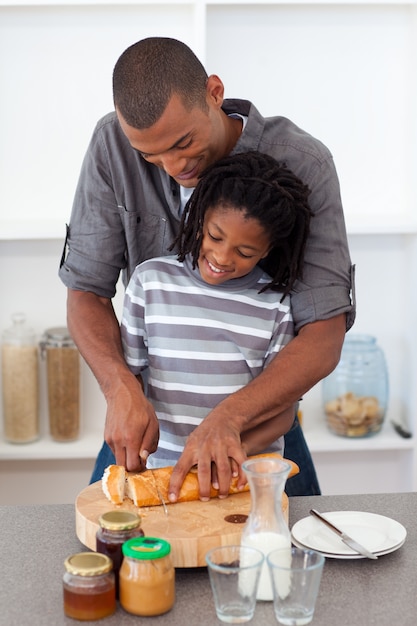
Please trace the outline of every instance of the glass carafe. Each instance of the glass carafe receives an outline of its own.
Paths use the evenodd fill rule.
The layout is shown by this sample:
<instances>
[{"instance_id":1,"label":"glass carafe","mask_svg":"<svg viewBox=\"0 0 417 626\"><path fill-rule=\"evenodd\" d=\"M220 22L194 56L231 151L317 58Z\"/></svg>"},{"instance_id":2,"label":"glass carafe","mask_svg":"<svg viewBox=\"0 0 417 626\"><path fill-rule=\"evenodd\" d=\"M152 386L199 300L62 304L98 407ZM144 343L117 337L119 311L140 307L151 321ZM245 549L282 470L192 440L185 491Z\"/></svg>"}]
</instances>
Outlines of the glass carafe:
<instances>
[{"instance_id":1,"label":"glass carafe","mask_svg":"<svg viewBox=\"0 0 417 626\"><path fill-rule=\"evenodd\" d=\"M271 551L282 548L287 548L291 546L291 537L287 522L284 516L282 503L285 484L291 468L290 464L278 458L265 457L245 461L242 466L248 480L251 497L251 510L247 521L242 531L241 544L259 549L266 557ZM260 578L257 596L257 600L273 600L273 592L267 564L265 559Z\"/></svg>"}]
</instances>

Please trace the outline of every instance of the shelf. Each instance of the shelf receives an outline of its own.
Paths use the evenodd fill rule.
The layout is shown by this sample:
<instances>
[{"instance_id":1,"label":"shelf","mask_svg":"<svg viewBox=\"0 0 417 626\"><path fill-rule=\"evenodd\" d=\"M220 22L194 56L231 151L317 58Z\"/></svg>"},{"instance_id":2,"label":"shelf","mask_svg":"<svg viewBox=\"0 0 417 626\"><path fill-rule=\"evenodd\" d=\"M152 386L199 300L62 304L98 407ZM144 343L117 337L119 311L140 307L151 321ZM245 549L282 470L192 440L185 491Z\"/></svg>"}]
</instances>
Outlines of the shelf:
<instances>
[{"instance_id":1,"label":"shelf","mask_svg":"<svg viewBox=\"0 0 417 626\"><path fill-rule=\"evenodd\" d=\"M18 7L33 6L37 8L48 6L106 6L119 5L121 4L119 0L42 0L40 3L39 0L0 0L0 7ZM142 5L146 6L153 5L194 5L197 0L123 0L123 5Z\"/></svg>"},{"instance_id":2,"label":"shelf","mask_svg":"<svg viewBox=\"0 0 417 626\"><path fill-rule=\"evenodd\" d=\"M10 241L17 240L58 240L65 240L65 222L58 220L40 220L23 221L15 220L0 220L0 240Z\"/></svg>"},{"instance_id":3,"label":"shelf","mask_svg":"<svg viewBox=\"0 0 417 626\"><path fill-rule=\"evenodd\" d=\"M34 220L25 222L16 220L0 220L0 241L16 241L59 240L64 241L65 237L65 222L58 220L48 220ZM350 220L346 218L348 235L417 235L417 220L413 218L409 220L381 219L378 221L367 222L362 220Z\"/></svg>"},{"instance_id":4,"label":"shelf","mask_svg":"<svg viewBox=\"0 0 417 626\"><path fill-rule=\"evenodd\" d=\"M206 0L205 2L200 0L123 0L123 5L196 5L205 7L220 5L224 6L231 5L255 5L259 4L266 5L335 5L341 4L346 5L410 5L415 4L415 0L260 0ZM18 7L33 6L37 7L50 6L105 6L120 5L119 0L42 0L42 3L37 0L0 0L0 6L5 7Z\"/></svg>"},{"instance_id":5,"label":"shelf","mask_svg":"<svg viewBox=\"0 0 417 626\"><path fill-rule=\"evenodd\" d=\"M412 450L416 444L413 437L408 439L402 438L396 433L390 423L385 423L381 432L371 437L354 439L340 437L332 434L320 423L315 423L304 427L305 438L312 453L357 452L370 452L394 450ZM35 442L27 444L12 444L0 441L0 461L13 460L47 460L70 459L94 459L97 455L102 444L103 438L102 432L93 432L82 435L77 441L66 443L53 442L49 437L44 437Z\"/></svg>"},{"instance_id":6,"label":"shelf","mask_svg":"<svg viewBox=\"0 0 417 626\"><path fill-rule=\"evenodd\" d=\"M407 219L400 219L390 218L384 219L383 217L376 220L368 221L365 219L350 219L346 215L346 224L348 235L413 235L417 234L417 222L414 217Z\"/></svg>"},{"instance_id":7,"label":"shelf","mask_svg":"<svg viewBox=\"0 0 417 626\"><path fill-rule=\"evenodd\" d=\"M414 437L408 438L403 438L399 436L389 422L385 422L381 431L373 436L362 438L347 438L335 435L328 431L324 424L315 422L304 427L304 434L311 453L333 453L344 452L351 453L376 452L398 450L413 450L415 446L415 441Z\"/></svg>"},{"instance_id":8,"label":"shelf","mask_svg":"<svg viewBox=\"0 0 417 626\"><path fill-rule=\"evenodd\" d=\"M36 442L25 444L11 444L4 441L0 442L0 462L14 460L30 461L35 460L57 460L80 459L95 459L100 449L103 442L103 433L101 432L83 434L78 440L72 442L64 443L52 441L49 437L43 437Z\"/></svg>"}]
</instances>

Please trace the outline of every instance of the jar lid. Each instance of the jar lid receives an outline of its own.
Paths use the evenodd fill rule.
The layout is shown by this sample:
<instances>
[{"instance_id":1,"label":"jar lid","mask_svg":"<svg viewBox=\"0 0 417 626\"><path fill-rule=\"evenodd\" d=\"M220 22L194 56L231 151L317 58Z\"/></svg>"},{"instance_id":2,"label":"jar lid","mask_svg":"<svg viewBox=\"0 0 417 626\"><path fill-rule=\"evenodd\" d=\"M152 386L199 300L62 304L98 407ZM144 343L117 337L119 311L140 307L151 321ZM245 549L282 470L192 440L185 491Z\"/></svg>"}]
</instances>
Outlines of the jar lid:
<instances>
[{"instance_id":1,"label":"jar lid","mask_svg":"<svg viewBox=\"0 0 417 626\"><path fill-rule=\"evenodd\" d=\"M171 552L171 547L169 543L163 539L151 537L139 537L137 538L133 538L125 542L122 546L123 555L127 557L143 560L149 560L161 558L166 556Z\"/></svg>"},{"instance_id":2,"label":"jar lid","mask_svg":"<svg viewBox=\"0 0 417 626\"><path fill-rule=\"evenodd\" d=\"M139 526L141 522L140 516L132 512L124 511L109 511L99 516L99 525L103 528L116 531L133 529Z\"/></svg>"},{"instance_id":3,"label":"jar lid","mask_svg":"<svg viewBox=\"0 0 417 626\"><path fill-rule=\"evenodd\" d=\"M112 560L107 556L103 554L94 552L82 552L70 556L65 560L64 565L67 571L68 572L75 575L86 576L97 576L111 571L113 566Z\"/></svg>"},{"instance_id":4,"label":"jar lid","mask_svg":"<svg viewBox=\"0 0 417 626\"><path fill-rule=\"evenodd\" d=\"M56 327L45 330L43 338L44 341L47 345L57 347L73 346L74 344L73 340L71 336L67 327Z\"/></svg>"},{"instance_id":5,"label":"jar lid","mask_svg":"<svg viewBox=\"0 0 417 626\"><path fill-rule=\"evenodd\" d=\"M20 345L28 343L33 345L35 342L35 331L26 324L26 314L21 312L12 313L12 326L4 331L2 337L4 342L16 345Z\"/></svg>"}]
</instances>

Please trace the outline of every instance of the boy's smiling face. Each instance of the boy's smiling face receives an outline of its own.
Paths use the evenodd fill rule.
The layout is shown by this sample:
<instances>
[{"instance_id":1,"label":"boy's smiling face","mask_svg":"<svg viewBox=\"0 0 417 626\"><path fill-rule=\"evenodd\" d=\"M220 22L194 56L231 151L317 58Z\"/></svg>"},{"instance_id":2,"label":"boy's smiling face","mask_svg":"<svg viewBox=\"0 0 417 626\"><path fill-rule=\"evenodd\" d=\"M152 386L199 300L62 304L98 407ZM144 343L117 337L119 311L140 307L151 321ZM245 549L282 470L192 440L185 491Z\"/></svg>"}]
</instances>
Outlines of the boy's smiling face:
<instances>
[{"instance_id":1,"label":"boy's smiling face","mask_svg":"<svg viewBox=\"0 0 417 626\"><path fill-rule=\"evenodd\" d=\"M215 285L234 278L239 278L248 274L255 267L258 262L268 254L270 247L270 240L267 233L257 219L247 218L244 210L233 207L225 206L208 209L205 215L202 240L198 262L199 271L202 277L207 283Z\"/></svg>"}]
</instances>

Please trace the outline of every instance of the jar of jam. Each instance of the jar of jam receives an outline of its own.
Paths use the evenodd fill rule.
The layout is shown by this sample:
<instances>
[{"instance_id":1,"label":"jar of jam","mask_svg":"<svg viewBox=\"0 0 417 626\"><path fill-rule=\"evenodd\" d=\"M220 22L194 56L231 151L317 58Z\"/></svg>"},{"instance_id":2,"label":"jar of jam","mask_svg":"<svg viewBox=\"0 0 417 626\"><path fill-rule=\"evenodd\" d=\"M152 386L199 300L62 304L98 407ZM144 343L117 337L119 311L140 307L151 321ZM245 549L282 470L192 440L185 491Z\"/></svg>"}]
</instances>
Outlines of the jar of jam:
<instances>
[{"instance_id":1,"label":"jar of jam","mask_svg":"<svg viewBox=\"0 0 417 626\"><path fill-rule=\"evenodd\" d=\"M96 551L106 555L111 558L116 580L116 597L119 598L119 571L123 560L122 545L129 539L136 537L144 536L144 531L140 528L141 520L140 516L132 512L113 510L100 515L99 522L100 527L96 534Z\"/></svg>"},{"instance_id":2,"label":"jar of jam","mask_svg":"<svg viewBox=\"0 0 417 626\"><path fill-rule=\"evenodd\" d=\"M122 549L124 557L120 571L120 604L126 611L136 615L145 616L156 616L167 612L173 607L175 600L175 572L170 554L171 550L170 544L161 538L145 537L131 539L124 543Z\"/></svg>"},{"instance_id":3,"label":"jar of jam","mask_svg":"<svg viewBox=\"0 0 417 626\"><path fill-rule=\"evenodd\" d=\"M116 608L115 585L115 576L112 570L112 561L108 556L92 552L83 552L72 555L65 560L65 573L63 579L64 613L69 617L82 621L94 621L108 616L114 613Z\"/></svg>"}]
</instances>

